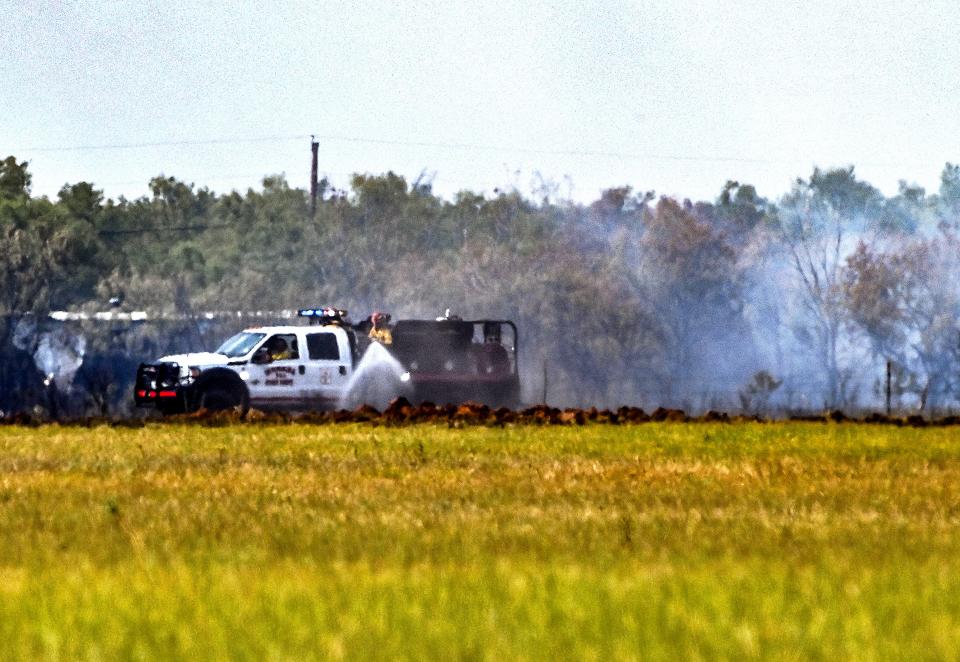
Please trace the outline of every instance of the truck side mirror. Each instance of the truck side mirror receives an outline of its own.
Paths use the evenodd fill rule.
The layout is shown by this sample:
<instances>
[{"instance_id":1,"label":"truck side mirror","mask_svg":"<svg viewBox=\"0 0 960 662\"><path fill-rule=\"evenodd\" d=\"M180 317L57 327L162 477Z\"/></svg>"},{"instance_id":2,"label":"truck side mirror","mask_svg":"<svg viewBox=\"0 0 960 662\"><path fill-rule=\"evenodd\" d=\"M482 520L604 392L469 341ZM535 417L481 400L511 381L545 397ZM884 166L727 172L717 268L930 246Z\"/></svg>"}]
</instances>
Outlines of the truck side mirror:
<instances>
[{"instance_id":1,"label":"truck side mirror","mask_svg":"<svg viewBox=\"0 0 960 662\"><path fill-rule=\"evenodd\" d=\"M266 364L271 362L271 357L269 351L266 347L261 347L255 352L251 358L251 362L254 364Z\"/></svg>"}]
</instances>

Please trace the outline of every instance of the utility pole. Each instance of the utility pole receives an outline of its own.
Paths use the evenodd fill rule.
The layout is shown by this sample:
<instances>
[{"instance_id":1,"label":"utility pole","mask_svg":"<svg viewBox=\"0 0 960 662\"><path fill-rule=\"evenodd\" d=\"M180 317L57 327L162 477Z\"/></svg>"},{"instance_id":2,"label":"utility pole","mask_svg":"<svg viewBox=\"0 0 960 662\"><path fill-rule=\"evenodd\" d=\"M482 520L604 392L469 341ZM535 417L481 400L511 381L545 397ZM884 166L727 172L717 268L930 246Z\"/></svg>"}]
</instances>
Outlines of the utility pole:
<instances>
[{"instance_id":1,"label":"utility pole","mask_svg":"<svg viewBox=\"0 0 960 662\"><path fill-rule=\"evenodd\" d=\"M317 202L318 184L318 143L313 135L311 135L311 148L312 156L311 169L310 192L311 201L310 204L310 209L311 219L315 218Z\"/></svg>"}]
</instances>

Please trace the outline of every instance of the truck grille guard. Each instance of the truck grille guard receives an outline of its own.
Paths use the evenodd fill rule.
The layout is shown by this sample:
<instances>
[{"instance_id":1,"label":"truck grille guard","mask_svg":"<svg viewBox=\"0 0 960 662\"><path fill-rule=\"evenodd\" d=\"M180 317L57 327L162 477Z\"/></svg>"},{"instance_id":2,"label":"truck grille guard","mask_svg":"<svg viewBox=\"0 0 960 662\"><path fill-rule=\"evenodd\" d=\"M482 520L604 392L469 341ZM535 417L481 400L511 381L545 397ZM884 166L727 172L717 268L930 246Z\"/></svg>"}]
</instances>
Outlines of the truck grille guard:
<instances>
[{"instance_id":1,"label":"truck grille guard","mask_svg":"<svg viewBox=\"0 0 960 662\"><path fill-rule=\"evenodd\" d=\"M151 364L143 363L138 367L134 391L135 403L139 406L154 404L159 400L172 400L180 397L180 366L176 363L157 363Z\"/></svg>"}]
</instances>

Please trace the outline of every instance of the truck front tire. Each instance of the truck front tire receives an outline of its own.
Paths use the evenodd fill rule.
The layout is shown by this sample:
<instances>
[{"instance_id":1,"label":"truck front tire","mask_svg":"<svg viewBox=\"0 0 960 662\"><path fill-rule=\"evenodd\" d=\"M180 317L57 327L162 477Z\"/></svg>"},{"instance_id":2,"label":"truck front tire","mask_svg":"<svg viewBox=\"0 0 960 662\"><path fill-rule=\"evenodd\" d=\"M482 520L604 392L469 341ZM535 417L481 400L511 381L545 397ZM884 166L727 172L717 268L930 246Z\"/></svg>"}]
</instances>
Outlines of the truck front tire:
<instances>
[{"instance_id":1,"label":"truck front tire","mask_svg":"<svg viewBox=\"0 0 960 662\"><path fill-rule=\"evenodd\" d=\"M233 410L244 416L249 410L249 397L247 393L237 388L230 388L226 386L212 385L202 391L198 400L199 408L214 412Z\"/></svg>"},{"instance_id":2,"label":"truck front tire","mask_svg":"<svg viewBox=\"0 0 960 662\"><path fill-rule=\"evenodd\" d=\"M242 416L246 415L250 407L250 396L246 385L235 372L224 368L213 368L203 373L192 388L193 395L190 399L192 405L191 410L203 409L213 412L234 410Z\"/></svg>"}]
</instances>

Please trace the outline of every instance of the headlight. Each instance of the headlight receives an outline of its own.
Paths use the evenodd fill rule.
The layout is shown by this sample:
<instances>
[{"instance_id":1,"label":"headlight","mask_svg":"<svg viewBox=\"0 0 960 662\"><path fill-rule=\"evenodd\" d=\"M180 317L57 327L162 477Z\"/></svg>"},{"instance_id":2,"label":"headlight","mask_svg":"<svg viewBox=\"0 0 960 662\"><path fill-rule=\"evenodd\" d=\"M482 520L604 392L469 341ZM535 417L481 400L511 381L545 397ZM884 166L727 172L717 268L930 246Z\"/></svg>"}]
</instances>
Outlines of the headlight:
<instances>
[{"instance_id":1,"label":"headlight","mask_svg":"<svg viewBox=\"0 0 960 662\"><path fill-rule=\"evenodd\" d=\"M200 369L196 367L182 367L180 373L180 382L183 384L188 384L194 381L201 373Z\"/></svg>"}]
</instances>

